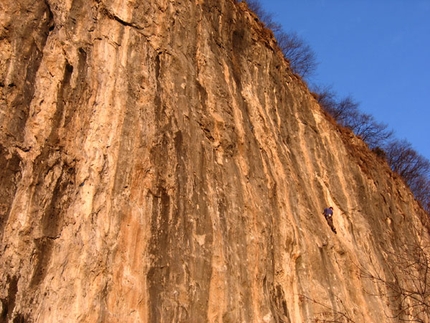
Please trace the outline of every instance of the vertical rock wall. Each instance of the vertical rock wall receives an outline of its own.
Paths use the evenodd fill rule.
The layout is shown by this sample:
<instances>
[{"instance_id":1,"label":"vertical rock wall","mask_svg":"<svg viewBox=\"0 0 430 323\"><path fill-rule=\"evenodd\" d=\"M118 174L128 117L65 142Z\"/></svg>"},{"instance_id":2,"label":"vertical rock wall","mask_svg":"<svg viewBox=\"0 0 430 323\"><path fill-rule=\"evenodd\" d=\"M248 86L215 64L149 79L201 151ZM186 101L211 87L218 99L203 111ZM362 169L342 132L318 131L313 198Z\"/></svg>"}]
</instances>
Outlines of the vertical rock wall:
<instances>
[{"instance_id":1,"label":"vertical rock wall","mask_svg":"<svg viewBox=\"0 0 430 323\"><path fill-rule=\"evenodd\" d=\"M0 101L1 254L0 269L1 322L308 322L344 314L358 322L389 322L390 305L382 298L371 295L385 290L360 276L360 268L391 273L395 252L405 242L423 238L421 219L425 215L402 182L355 137L338 128L321 110L302 81L291 73L272 36L243 5L229 0L128 0L65 0L4 0L0 5ZM337 235L333 235L320 212L328 205L334 206Z\"/></svg>"}]
</instances>

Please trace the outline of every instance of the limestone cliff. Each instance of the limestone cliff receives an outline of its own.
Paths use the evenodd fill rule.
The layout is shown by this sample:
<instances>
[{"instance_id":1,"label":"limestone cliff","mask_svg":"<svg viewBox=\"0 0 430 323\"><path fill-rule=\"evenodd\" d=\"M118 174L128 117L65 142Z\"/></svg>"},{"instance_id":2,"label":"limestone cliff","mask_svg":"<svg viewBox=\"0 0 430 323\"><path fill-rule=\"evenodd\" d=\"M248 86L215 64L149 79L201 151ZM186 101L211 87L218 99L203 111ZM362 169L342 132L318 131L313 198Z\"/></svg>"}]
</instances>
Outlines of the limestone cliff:
<instances>
[{"instance_id":1,"label":"limestone cliff","mask_svg":"<svg viewBox=\"0 0 430 323\"><path fill-rule=\"evenodd\" d=\"M2 0L0 4L0 133L1 218L0 279L1 322L308 322L319 320L390 323L394 307L386 287L364 277L363 269L390 279L403 276L396 269L396 254L410 242L421 244L428 236L422 223L426 216L404 184L353 135L337 127L322 111L302 81L291 72L272 35L245 6L230 0ZM321 212L328 205L334 206L337 235L331 232Z\"/></svg>"}]
</instances>

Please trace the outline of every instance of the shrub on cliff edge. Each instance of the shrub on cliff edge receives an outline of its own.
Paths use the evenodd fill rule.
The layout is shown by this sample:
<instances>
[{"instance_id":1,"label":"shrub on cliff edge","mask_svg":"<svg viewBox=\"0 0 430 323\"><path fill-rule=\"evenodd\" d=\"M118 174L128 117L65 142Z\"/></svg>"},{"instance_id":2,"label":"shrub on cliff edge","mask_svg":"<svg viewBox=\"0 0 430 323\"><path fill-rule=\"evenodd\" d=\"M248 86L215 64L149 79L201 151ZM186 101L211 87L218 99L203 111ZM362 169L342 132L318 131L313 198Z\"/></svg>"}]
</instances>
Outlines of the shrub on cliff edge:
<instances>
[{"instance_id":1,"label":"shrub on cliff edge","mask_svg":"<svg viewBox=\"0 0 430 323\"><path fill-rule=\"evenodd\" d=\"M318 65L315 53L309 45L295 32L285 32L280 24L275 21L272 14L263 9L261 3L257 0L246 0L249 9L255 13L268 29L271 29L274 34L279 46L285 57L289 61L291 70L295 73L299 75L304 79L310 78L315 72Z\"/></svg>"}]
</instances>

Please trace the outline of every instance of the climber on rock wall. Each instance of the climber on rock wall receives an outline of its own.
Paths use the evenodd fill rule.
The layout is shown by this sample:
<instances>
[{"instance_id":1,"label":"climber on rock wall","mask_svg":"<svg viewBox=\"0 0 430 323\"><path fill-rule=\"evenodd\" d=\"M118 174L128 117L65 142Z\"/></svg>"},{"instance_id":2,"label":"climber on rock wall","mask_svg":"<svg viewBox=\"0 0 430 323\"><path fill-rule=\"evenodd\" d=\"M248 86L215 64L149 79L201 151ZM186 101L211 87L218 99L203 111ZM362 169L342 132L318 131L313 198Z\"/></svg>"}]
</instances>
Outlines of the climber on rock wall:
<instances>
[{"instance_id":1,"label":"climber on rock wall","mask_svg":"<svg viewBox=\"0 0 430 323\"><path fill-rule=\"evenodd\" d=\"M326 219L328 224L331 228L334 233L337 234L337 232L333 224L333 207L330 206L330 207L324 209L323 215L324 215Z\"/></svg>"}]
</instances>

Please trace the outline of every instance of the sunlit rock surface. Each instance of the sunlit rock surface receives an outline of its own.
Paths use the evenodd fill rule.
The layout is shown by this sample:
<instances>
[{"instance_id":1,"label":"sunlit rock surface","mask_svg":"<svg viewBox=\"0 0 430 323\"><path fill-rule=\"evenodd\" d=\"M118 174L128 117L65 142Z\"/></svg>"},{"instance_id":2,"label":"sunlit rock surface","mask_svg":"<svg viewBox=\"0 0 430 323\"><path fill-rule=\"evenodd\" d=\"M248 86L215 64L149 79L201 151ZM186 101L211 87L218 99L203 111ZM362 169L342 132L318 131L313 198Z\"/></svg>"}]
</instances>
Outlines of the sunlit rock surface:
<instances>
[{"instance_id":1,"label":"sunlit rock surface","mask_svg":"<svg viewBox=\"0 0 430 323\"><path fill-rule=\"evenodd\" d=\"M401 180L356 137L338 127L324 114L302 80L291 72L272 35L244 5L228 0L97 0L2 0L0 4L0 211L0 276L1 322L306 322L338 319L342 313L356 322L391 322L392 306L383 296L387 290L362 275L362 267L390 279L396 270L397 252L401 246L427 236L421 221L425 215ZM337 236L330 229L322 214L324 207L333 206Z\"/></svg>"}]
</instances>

